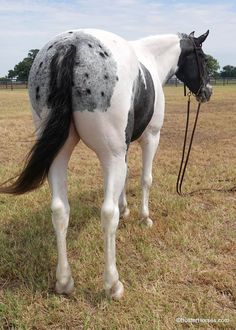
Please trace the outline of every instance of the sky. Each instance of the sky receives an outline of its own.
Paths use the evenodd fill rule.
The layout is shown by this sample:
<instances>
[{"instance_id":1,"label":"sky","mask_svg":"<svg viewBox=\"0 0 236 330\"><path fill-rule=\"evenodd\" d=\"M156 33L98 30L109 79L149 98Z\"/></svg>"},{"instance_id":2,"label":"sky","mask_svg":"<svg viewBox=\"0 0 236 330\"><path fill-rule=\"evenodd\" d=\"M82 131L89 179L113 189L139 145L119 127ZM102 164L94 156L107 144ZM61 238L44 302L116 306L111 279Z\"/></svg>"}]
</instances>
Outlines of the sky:
<instances>
[{"instance_id":1,"label":"sky","mask_svg":"<svg viewBox=\"0 0 236 330\"><path fill-rule=\"evenodd\" d=\"M106 30L117 34L128 40L133 40L151 35L182 32L189 33L194 30L197 36L209 29L210 33L204 45L204 51L217 59L221 67L228 64L236 66L236 44L235 40L236 28L236 0L200 0L196 1L176 0L161 1L147 0L67 0L41 0L16 0L0 0L0 77L4 76L20 61L27 56L29 49L39 49L57 34L73 29L88 28L96 28Z\"/></svg>"}]
</instances>

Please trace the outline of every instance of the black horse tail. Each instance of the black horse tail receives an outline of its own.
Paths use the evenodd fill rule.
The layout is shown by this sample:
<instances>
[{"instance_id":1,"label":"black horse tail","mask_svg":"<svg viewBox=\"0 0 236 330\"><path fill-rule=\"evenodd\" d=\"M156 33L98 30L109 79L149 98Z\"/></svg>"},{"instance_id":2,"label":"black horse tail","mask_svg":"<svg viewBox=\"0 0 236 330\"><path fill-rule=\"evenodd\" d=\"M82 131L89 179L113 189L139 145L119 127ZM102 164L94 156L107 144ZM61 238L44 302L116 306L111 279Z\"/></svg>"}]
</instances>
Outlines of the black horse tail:
<instances>
[{"instance_id":1,"label":"black horse tail","mask_svg":"<svg viewBox=\"0 0 236 330\"><path fill-rule=\"evenodd\" d=\"M76 48L73 44L68 47L59 49L51 60L50 67L50 77L49 94L47 102L50 110L40 137L36 141L26 158L25 164L23 170L19 175L4 182L0 187L0 193L13 194L17 195L31 191L41 186L45 180L48 174L50 166L58 153L68 138L70 126L72 118L72 97L73 71L76 53ZM5 185L11 180L16 179L11 185Z\"/></svg>"}]
</instances>

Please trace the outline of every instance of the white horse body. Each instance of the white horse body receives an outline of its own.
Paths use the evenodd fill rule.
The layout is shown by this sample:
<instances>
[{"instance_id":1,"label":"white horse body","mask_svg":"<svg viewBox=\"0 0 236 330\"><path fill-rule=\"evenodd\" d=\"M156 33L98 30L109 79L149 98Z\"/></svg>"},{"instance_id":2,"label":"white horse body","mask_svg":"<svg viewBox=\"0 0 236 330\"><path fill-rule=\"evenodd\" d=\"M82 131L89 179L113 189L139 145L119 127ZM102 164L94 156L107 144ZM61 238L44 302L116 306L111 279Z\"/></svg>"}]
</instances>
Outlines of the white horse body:
<instances>
[{"instance_id":1,"label":"white horse body","mask_svg":"<svg viewBox=\"0 0 236 330\"><path fill-rule=\"evenodd\" d=\"M121 163L123 163L124 154L126 150L124 135L132 94L133 82L137 76L139 68L139 62L143 63L152 75L155 88L155 100L154 113L152 119L139 140L143 150L143 167L142 184L143 194L140 219L150 227L153 221L149 218L148 200L149 198L149 191L152 181L152 176L151 172L153 159L158 146L160 130L163 124L164 114L164 95L161 87L165 80L167 75L171 70L175 72L177 68L177 63L180 51L178 44L179 38L175 36L158 37L150 39L130 43L112 34L95 30L84 31L93 35L97 38L107 47L111 50L115 60L118 64L117 73L119 77L119 81L112 97L110 109L106 112L81 112L77 111L73 113L74 122L78 133L81 139L92 149L96 152L101 162L103 168L105 181L105 199L102 210L102 218L105 235L110 236L105 238L106 268L104 277L105 279L105 288L108 294L118 299L123 294L123 287L119 281L115 263L115 231L117 227L119 216L118 209L115 209L113 199L117 200L125 182L126 170L124 164L119 164L119 155L121 158ZM128 215L129 213L125 196L125 192L123 192L120 202L120 209L124 215ZM161 48L163 42L166 43L166 49L161 51L159 57L156 52L155 43ZM174 37L176 42L174 51L169 54L169 49L173 42ZM110 175L115 178L106 178ZM170 63L170 55L172 56L172 60ZM170 38L170 44L167 42ZM159 40L162 41L159 45Z\"/></svg>"},{"instance_id":2,"label":"white horse body","mask_svg":"<svg viewBox=\"0 0 236 330\"><path fill-rule=\"evenodd\" d=\"M52 196L52 219L57 238L58 256L56 292L69 294L73 289L74 284L67 258L66 245L66 236L69 219L69 205L67 195L67 166L74 148L80 139L97 154L102 166L104 177L104 200L101 211L101 217L104 234L105 265L104 286L108 296L118 299L123 295L123 287L116 267L115 236L120 216L128 217L129 213L125 193L125 185L127 170L126 156L129 144L134 139L139 141L142 151L143 164L142 175L142 200L140 214L141 221L148 226L152 226L152 221L149 217L149 190L152 183L152 162L159 143L160 133L164 118L164 96L162 86L168 78L177 71L181 52L181 35L169 35L155 36L129 42L114 34L99 30L86 29L66 32L58 36L47 44L38 54L31 69L29 80L29 91L35 125L38 130L39 141L31 151L30 163L16 184L9 188L1 188L0 192L11 193L22 193L37 188L47 174ZM45 167L38 169L43 171L38 179L31 185L27 187L32 166L37 173L37 154L41 155L40 150L45 155L47 143L53 152L58 149L53 158L46 161ZM57 144L57 147L50 147L60 135L61 131L56 131L50 136L50 128L54 123L49 120L53 111L55 112L54 119L61 118L56 125L57 129L66 130L62 125L67 125L69 132L62 144ZM143 113L138 121L140 113L134 111L136 99L144 105L140 108ZM72 112L71 120L65 124L68 112ZM145 114L145 106L149 112ZM66 95L71 93L71 99Z\"/></svg>"}]
</instances>

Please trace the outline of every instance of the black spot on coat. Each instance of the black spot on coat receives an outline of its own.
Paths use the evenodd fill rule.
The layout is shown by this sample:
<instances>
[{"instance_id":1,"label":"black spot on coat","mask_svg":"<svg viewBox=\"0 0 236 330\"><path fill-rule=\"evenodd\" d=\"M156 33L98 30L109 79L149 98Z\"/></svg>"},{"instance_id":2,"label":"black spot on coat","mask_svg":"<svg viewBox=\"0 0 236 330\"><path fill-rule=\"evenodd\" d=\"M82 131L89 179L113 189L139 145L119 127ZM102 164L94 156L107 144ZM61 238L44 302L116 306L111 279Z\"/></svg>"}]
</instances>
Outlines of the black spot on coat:
<instances>
[{"instance_id":1,"label":"black spot on coat","mask_svg":"<svg viewBox=\"0 0 236 330\"><path fill-rule=\"evenodd\" d=\"M40 98L39 92L40 88L41 87L37 86L36 91L36 100L38 101Z\"/></svg>"},{"instance_id":2,"label":"black spot on coat","mask_svg":"<svg viewBox=\"0 0 236 330\"><path fill-rule=\"evenodd\" d=\"M127 127L126 125L125 135L127 147L128 150L129 143L130 144L133 132L134 126L134 111L132 110L130 110L128 114Z\"/></svg>"},{"instance_id":3,"label":"black spot on coat","mask_svg":"<svg viewBox=\"0 0 236 330\"><path fill-rule=\"evenodd\" d=\"M129 112L127 125L125 133L126 135L126 143L127 145L131 142L139 138L142 134L149 123L153 115L154 109L155 95L155 91L153 81L150 73L144 65L140 63L141 68L145 79L144 83L143 77L140 70L137 79L134 84L134 89L133 104Z\"/></svg>"}]
</instances>

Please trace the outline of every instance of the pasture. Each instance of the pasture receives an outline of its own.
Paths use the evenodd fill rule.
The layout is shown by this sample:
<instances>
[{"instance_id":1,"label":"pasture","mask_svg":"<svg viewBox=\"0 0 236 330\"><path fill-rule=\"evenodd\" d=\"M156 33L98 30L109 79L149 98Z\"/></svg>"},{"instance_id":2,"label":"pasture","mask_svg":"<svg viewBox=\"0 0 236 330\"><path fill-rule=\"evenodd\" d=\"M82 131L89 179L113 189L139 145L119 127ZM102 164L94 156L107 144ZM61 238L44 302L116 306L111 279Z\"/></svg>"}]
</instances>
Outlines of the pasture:
<instances>
[{"instance_id":1,"label":"pasture","mask_svg":"<svg viewBox=\"0 0 236 330\"><path fill-rule=\"evenodd\" d=\"M18 197L0 195L0 329L162 329L236 329L236 259L235 254L236 222L236 193L209 192L197 193L192 196L180 197L175 193L175 186L181 154L184 131L187 99L183 97L183 89L179 87L166 87L166 116L159 149L154 162L153 176L154 180L150 200L151 218L155 221L151 230L138 225L140 200L140 177L141 163L139 146L135 143L130 147L129 158L128 202L131 212L129 220L121 220L117 235L117 262L120 275L125 287L125 296L120 302L110 301L106 298L102 286L103 260L103 241L100 220L100 209L103 197L102 177L99 163L95 155L81 142L76 148L69 165L69 195L71 214L67 240L68 244L68 255L75 281L75 291L71 297L59 296L54 293L56 258L56 242L51 220L49 190L46 183L40 190ZM189 191L201 188L213 188L230 187L236 184L236 85L226 86L216 86L210 103L203 105L183 189ZM33 141L33 128L26 90L0 90L0 183L20 171L25 155ZM211 323L176 323L178 318L228 319L223 322ZM192 109L196 109L196 103L192 100Z\"/></svg>"}]
</instances>

